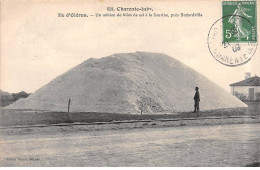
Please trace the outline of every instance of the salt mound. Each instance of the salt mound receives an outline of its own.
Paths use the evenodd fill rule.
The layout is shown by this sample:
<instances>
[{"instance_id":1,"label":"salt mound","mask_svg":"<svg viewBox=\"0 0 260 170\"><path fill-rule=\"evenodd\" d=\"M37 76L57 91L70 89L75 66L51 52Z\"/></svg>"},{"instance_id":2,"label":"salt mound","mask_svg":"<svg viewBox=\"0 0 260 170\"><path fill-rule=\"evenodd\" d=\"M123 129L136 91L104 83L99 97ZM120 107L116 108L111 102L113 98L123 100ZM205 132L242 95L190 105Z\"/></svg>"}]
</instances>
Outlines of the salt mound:
<instances>
[{"instance_id":1,"label":"salt mound","mask_svg":"<svg viewBox=\"0 0 260 170\"><path fill-rule=\"evenodd\" d=\"M137 52L135 53L130 53L116 54L99 59L89 59L56 78L49 83L38 90L25 99L21 99L6 108L13 109L28 109L39 110L62 111L67 111L68 100L71 99L71 112L94 112L123 113L140 114L141 109L145 113L151 113L185 111L193 111L194 102L193 98L195 91L194 89L197 85L200 89L200 95L201 99L200 106L200 110L211 110L225 108L247 107L245 104L221 88L217 85L200 74L187 66L167 55L158 53Z\"/></svg>"}]
</instances>

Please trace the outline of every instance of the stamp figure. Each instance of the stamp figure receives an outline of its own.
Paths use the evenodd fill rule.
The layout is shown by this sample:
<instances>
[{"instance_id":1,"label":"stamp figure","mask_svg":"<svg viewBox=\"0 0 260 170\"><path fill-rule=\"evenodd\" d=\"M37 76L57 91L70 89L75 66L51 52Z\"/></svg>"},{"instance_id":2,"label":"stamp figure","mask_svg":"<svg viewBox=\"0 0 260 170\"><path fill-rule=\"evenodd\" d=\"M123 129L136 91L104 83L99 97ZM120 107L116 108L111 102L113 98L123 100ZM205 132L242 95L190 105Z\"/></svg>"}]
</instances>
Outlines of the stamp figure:
<instances>
[{"instance_id":1,"label":"stamp figure","mask_svg":"<svg viewBox=\"0 0 260 170\"><path fill-rule=\"evenodd\" d=\"M235 37L238 39L236 40L241 40L241 38L245 38L245 36L247 40L249 39L250 31L249 31L241 25L243 24L242 19L242 18L238 16L244 16L249 18L253 17L248 15L245 12L250 9L241 7L241 3L238 3L237 8L233 14L229 19L229 23L234 24L236 30L236 34L234 34L234 38Z\"/></svg>"}]
</instances>

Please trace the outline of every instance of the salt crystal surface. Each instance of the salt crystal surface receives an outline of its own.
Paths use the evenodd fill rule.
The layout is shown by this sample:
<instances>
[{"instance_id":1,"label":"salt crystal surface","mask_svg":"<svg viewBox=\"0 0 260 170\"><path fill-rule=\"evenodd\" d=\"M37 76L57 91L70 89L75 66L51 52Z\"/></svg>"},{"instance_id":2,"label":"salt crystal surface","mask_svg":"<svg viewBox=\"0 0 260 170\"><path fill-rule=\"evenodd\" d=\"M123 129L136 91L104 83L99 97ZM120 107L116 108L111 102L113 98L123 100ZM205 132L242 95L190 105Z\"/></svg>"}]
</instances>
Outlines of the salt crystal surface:
<instances>
[{"instance_id":1,"label":"salt crystal surface","mask_svg":"<svg viewBox=\"0 0 260 170\"><path fill-rule=\"evenodd\" d=\"M49 83L38 90L25 99L21 99L7 107L10 109L26 109L39 110L62 111L67 111L69 97L71 100L71 112L97 112L120 113L140 114L141 110L144 114L151 113L170 113L177 112L192 111L194 106L193 98L195 91L195 86L199 87L201 101L200 106L200 110L210 110L228 108L247 107L245 104L199 73L171 57L160 53L137 52L135 53L124 53L116 54L98 59L89 59L56 78Z\"/></svg>"}]
</instances>

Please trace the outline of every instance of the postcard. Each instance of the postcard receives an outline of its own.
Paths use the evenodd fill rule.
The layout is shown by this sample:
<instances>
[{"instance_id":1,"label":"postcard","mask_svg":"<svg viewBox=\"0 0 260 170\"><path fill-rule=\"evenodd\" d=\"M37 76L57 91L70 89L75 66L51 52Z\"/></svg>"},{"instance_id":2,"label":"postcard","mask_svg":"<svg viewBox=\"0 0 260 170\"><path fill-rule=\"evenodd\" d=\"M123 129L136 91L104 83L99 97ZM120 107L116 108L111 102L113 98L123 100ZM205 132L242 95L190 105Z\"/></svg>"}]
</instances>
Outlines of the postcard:
<instances>
[{"instance_id":1,"label":"postcard","mask_svg":"<svg viewBox=\"0 0 260 170\"><path fill-rule=\"evenodd\" d=\"M119 0L11 0L1 0L0 26L1 37L0 54L0 167L233 167L260 166L260 51L258 45L260 7L258 0L149 0L143 1L133 0L129 1Z\"/></svg>"}]
</instances>

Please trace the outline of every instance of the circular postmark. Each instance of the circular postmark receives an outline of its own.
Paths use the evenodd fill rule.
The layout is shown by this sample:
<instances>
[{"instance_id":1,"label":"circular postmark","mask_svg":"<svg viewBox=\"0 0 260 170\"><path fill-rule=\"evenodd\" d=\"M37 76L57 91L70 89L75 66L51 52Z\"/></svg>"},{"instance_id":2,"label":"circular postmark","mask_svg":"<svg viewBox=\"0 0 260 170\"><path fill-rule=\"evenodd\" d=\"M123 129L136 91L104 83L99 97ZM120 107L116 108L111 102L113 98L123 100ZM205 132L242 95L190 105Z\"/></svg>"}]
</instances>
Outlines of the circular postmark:
<instances>
[{"instance_id":1,"label":"circular postmark","mask_svg":"<svg viewBox=\"0 0 260 170\"><path fill-rule=\"evenodd\" d=\"M230 16L225 16L217 20L211 27L208 34L208 38L207 41L209 50L212 56L219 62L224 65L233 67L236 66L242 65L248 62L253 56L256 51L257 47L257 42L249 41L247 36L242 36L241 31L245 31L240 29L238 23L234 23L234 27L231 27L227 32L227 29L224 35L223 32L223 24L225 24L225 22L230 22L230 20L233 17L242 23L242 21L247 24L250 28L249 32L248 30L248 36L251 32L252 35L255 28L251 23L250 21L245 18L241 16L233 15L228 15ZM236 37L234 41L229 41L228 37Z\"/></svg>"}]
</instances>

